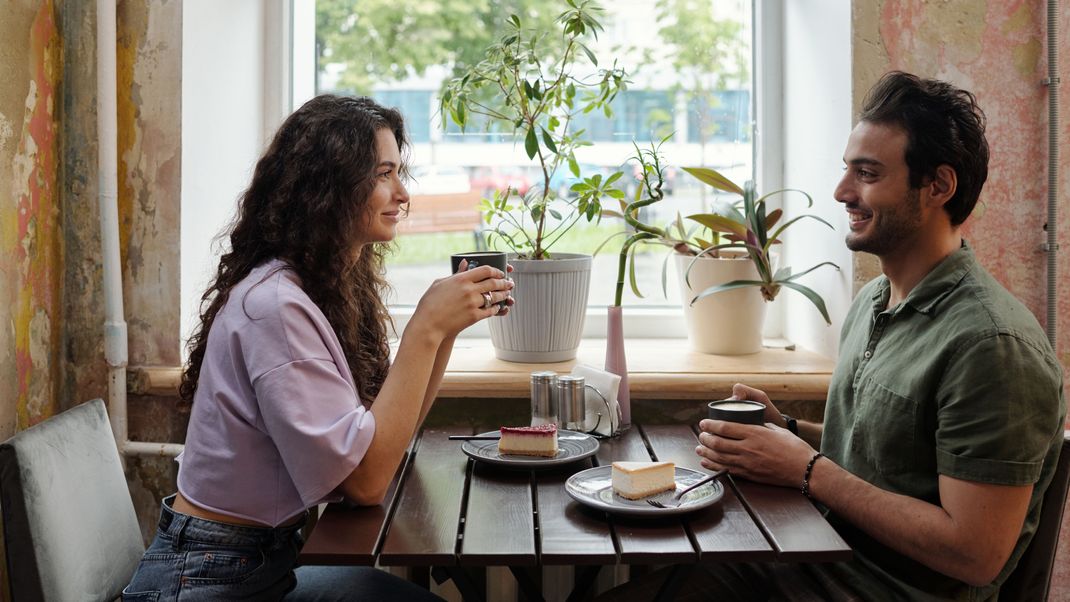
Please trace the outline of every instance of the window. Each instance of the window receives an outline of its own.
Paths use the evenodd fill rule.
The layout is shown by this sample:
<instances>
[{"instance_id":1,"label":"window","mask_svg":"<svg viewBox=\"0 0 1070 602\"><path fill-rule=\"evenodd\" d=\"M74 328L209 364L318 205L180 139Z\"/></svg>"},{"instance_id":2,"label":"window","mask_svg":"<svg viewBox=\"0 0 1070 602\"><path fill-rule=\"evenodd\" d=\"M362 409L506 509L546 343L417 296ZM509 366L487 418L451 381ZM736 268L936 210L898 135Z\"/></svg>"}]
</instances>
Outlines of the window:
<instances>
[{"instance_id":1,"label":"window","mask_svg":"<svg viewBox=\"0 0 1070 602\"><path fill-rule=\"evenodd\" d=\"M657 2L658 25L650 27L652 3L647 0L615 1L603 15L604 30L590 48L606 63L616 58L629 74L630 86L614 100L612 117L594 112L580 116L572 130L585 129L592 144L578 158L588 172L625 171L621 186L633 190L633 142L643 146L671 134L661 150L669 163L666 199L647 218L660 223L701 210L708 201L706 189L678 168L698 164L716 167L740 182L753 177L751 122L751 5L749 0L692 2L665 0ZM376 2L317 1L317 93L367 94L384 104L398 108L405 115L413 147L413 164L419 170L462 169L469 177L469 190L437 190L440 177L420 184L411 204L414 212L444 194L470 195L475 206L480 197L505 186L526 189L542 176L523 151L523 143L476 121L463 132L450 121L444 129L439 116L437 94L444 80L452 76L452 67L478 61L485 47L500 36L505 17L514 12L525 15L525 23L551 24L565 4L538 0L491 0L484 9L452 3L392 1L388 10ZM413 306L432 280L447 274L446 257L452 252L470 250L475 243L472 231L406 232L403 226L396 253L388 262L388 275L397 293L392 305L399 310ZM679 316L679 295L671 272L668 281L668 299L662 294L661 273L666 251L649 246L638 255L641 299L627 290L624 303L630 307L671 308L671 316ZM611 304L617 269L617 248L610 242L594 259L589 306L596 308ZM608 219L598 224L580 223L555 249L590 253L614 233L624 229L623 221ZM571 182L562 177L550 186L566 191Z\"/></svg>"},{"instance_id":2,"label":"window","mask_svg":"<svg viewBox=\"0 0 1070 602\"><path fill-rule=\"evenodd\" d=\"M454 16L466 25L457 37L427 29L444 22L434 3L415 3L406 20L419 25L407 37L368 41L355 35L353 51L365 69L339 70L339 56L326 56L325 31L316 27L325 6L338 24L344 16L355 24L354 6L370 12L372 24L395 16L409 0L290 0L276 3L245 2L193 3L183 11L182 272L182 341L188 337L197 317L197 301L215 270L220 248L212 239L232 218L236 200L247 185L256 159L283 117L319 90L356 88L360 74L376 73L379 81L364 89L406 112L416 148L415 162L463 169L477 197L493 186L520 186L531 179L523 153L502 133L444 128L436 113L436 94L450 64L471 60L497 30L482 24L497 21L510 9L542 7L542 0L501 0L456 4ZM842 272L823 271L807 278L827 301L835 325L829 329L803 298L787 293L769 307L766 336L786 336L800 345L833 355L839 323L852 297L851 254L841 242L847 219L830 197L841 168L840 156L851 125L851 47L850 4L801 1L753 2L755 26L751 25L751 0L705 0L713 7L684 21L709 30L709 20L732 20L741 43L728 47L741 56L720 72L729 79L710 85L709 121L716 128L705 137L700 132L691 70L674 66L666 51L711 45L689 43L700 38L686 27L665 32L651 19L652 7L672 7L677 0L620 0L604 4L616 18L600 37L597 53L643 67L632 72L629 89L615 99L613 122L599 127L593 154L581 160L606 168L618 168L631 153L631 139L642 141L669 130L676 135L664 148L672 166L700 164L720 167L738 182L757 175L760 190L796 187L812 193L817 211L838 228L836 236L815 228L812 235L793 233L785 242L782 258L803 264L833 259ZM641 256L644 299L625 298L628 337L683 335L672 273L669 277L670 300L661 297L661 253ZM446 249L428 234L401 241L403 253L434 252L435 260L423 259L425 282L410 285L394 299L394 311L404 322L406 296L411 304L433 277L445 274ZM588 334L595 337L606 322L597 315L609 301L615 274L612 252L596 256ZM677 173L668 213L691 211L683 199L697 193L688 176ZM406 63L393 53L377 63L375 53L379 46L407 48ZM446 233L457 249L472 246L470 234ZM600 233L583 232L590 241L601 242ZM412 269L399 262L392 270Z\"/></svg>"}]
</instances>

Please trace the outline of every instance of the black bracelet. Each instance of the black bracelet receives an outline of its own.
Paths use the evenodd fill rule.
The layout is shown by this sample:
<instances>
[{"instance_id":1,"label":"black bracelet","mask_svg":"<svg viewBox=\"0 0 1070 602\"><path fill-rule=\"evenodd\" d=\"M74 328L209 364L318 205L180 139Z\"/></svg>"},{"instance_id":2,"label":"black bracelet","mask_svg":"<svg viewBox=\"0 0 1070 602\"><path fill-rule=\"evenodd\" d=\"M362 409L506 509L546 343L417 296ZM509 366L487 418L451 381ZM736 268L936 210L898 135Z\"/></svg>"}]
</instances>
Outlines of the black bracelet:
<instances>
[{"instance_id":1,"label":"black bracelet","mask_svg":"<svg viewBox=\"0 0 1070 602\"><path fill-rule=\"evenodd\" d=\"M810 499L813 499L810 493L810 480L813 468L817 460L825 454L817 452L810 460L806 467L802 482L801 491L803 495Z\"/></svg>"},{"instance_id":2,"label":"black bracelet","mask_svg":"<svg viewBox=\"0 0 1070 602\"><path fill-rule=\"evenodd\" d=\"M786 425L786 429L793 434L797 436L799 435L798 424L796 419L788 415L782 413L781 416L785 421Z\"/></svg>"}]
</instances>

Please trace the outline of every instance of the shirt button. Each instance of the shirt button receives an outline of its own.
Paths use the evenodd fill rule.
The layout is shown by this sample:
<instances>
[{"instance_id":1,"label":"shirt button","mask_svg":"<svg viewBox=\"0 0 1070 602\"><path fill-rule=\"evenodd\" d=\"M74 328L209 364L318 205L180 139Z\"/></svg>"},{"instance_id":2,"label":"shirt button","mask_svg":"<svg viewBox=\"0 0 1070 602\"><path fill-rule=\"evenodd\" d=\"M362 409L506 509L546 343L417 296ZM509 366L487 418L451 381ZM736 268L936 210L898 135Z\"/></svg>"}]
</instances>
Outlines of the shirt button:
<instances>
[{"instance_id":1,"label":"shirt button","mask_svg":"<svg viewBox=\"0 0 1070 602\"><path fill-rule=\"evenodd\" d=\"M872 355L872 352L868 350L866 352L865 350L864 357L866 359L870 359Z\"/></svg>"}]
</instances>

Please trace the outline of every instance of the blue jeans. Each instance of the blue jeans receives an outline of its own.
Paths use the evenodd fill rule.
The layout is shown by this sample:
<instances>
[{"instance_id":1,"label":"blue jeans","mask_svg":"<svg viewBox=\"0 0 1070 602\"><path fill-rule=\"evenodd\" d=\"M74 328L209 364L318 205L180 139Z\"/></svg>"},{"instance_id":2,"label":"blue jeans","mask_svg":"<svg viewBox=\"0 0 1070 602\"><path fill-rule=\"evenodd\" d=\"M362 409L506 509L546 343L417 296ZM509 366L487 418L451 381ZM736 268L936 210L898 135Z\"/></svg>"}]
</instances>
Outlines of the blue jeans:
<instances>
[{"instance_id":1,"label":"blue jeans","mask_svg":"<svg viewBox=\"0 0 1070 602\"><path fill-rule=\"evenodd\" d=\"M349 600L439 600L426 590L382 571L369 567L309 567L293 568L304 541L300 532L304 518L293 525L276 528L242 526L191 517L174 511L171 507L174 495L163 500L157 534L144 555L129 585L123 590L123 602L238 600L336 601Z\"/></svg>"}]
</instances>

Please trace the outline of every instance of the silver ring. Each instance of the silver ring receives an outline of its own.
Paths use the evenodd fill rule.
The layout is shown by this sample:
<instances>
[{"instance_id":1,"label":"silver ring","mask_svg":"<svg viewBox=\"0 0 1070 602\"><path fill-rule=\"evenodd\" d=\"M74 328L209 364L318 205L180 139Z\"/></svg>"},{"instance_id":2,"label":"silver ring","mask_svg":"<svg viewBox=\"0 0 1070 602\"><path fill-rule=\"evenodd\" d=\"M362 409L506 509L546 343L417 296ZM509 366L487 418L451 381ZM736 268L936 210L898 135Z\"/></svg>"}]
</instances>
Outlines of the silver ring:
<instances>
[{"instance_id":1,"label":"silver ring","mask_svg":"<svg viewBox=\"0 0 1070 602\"><path fill-rule=\"evenodd\" d=\"M482 305L482 309L486 309L492 306L493 303L491 294L488 292L481 293L484 300L484 304Z\"/></svg>"}]
</instances>

